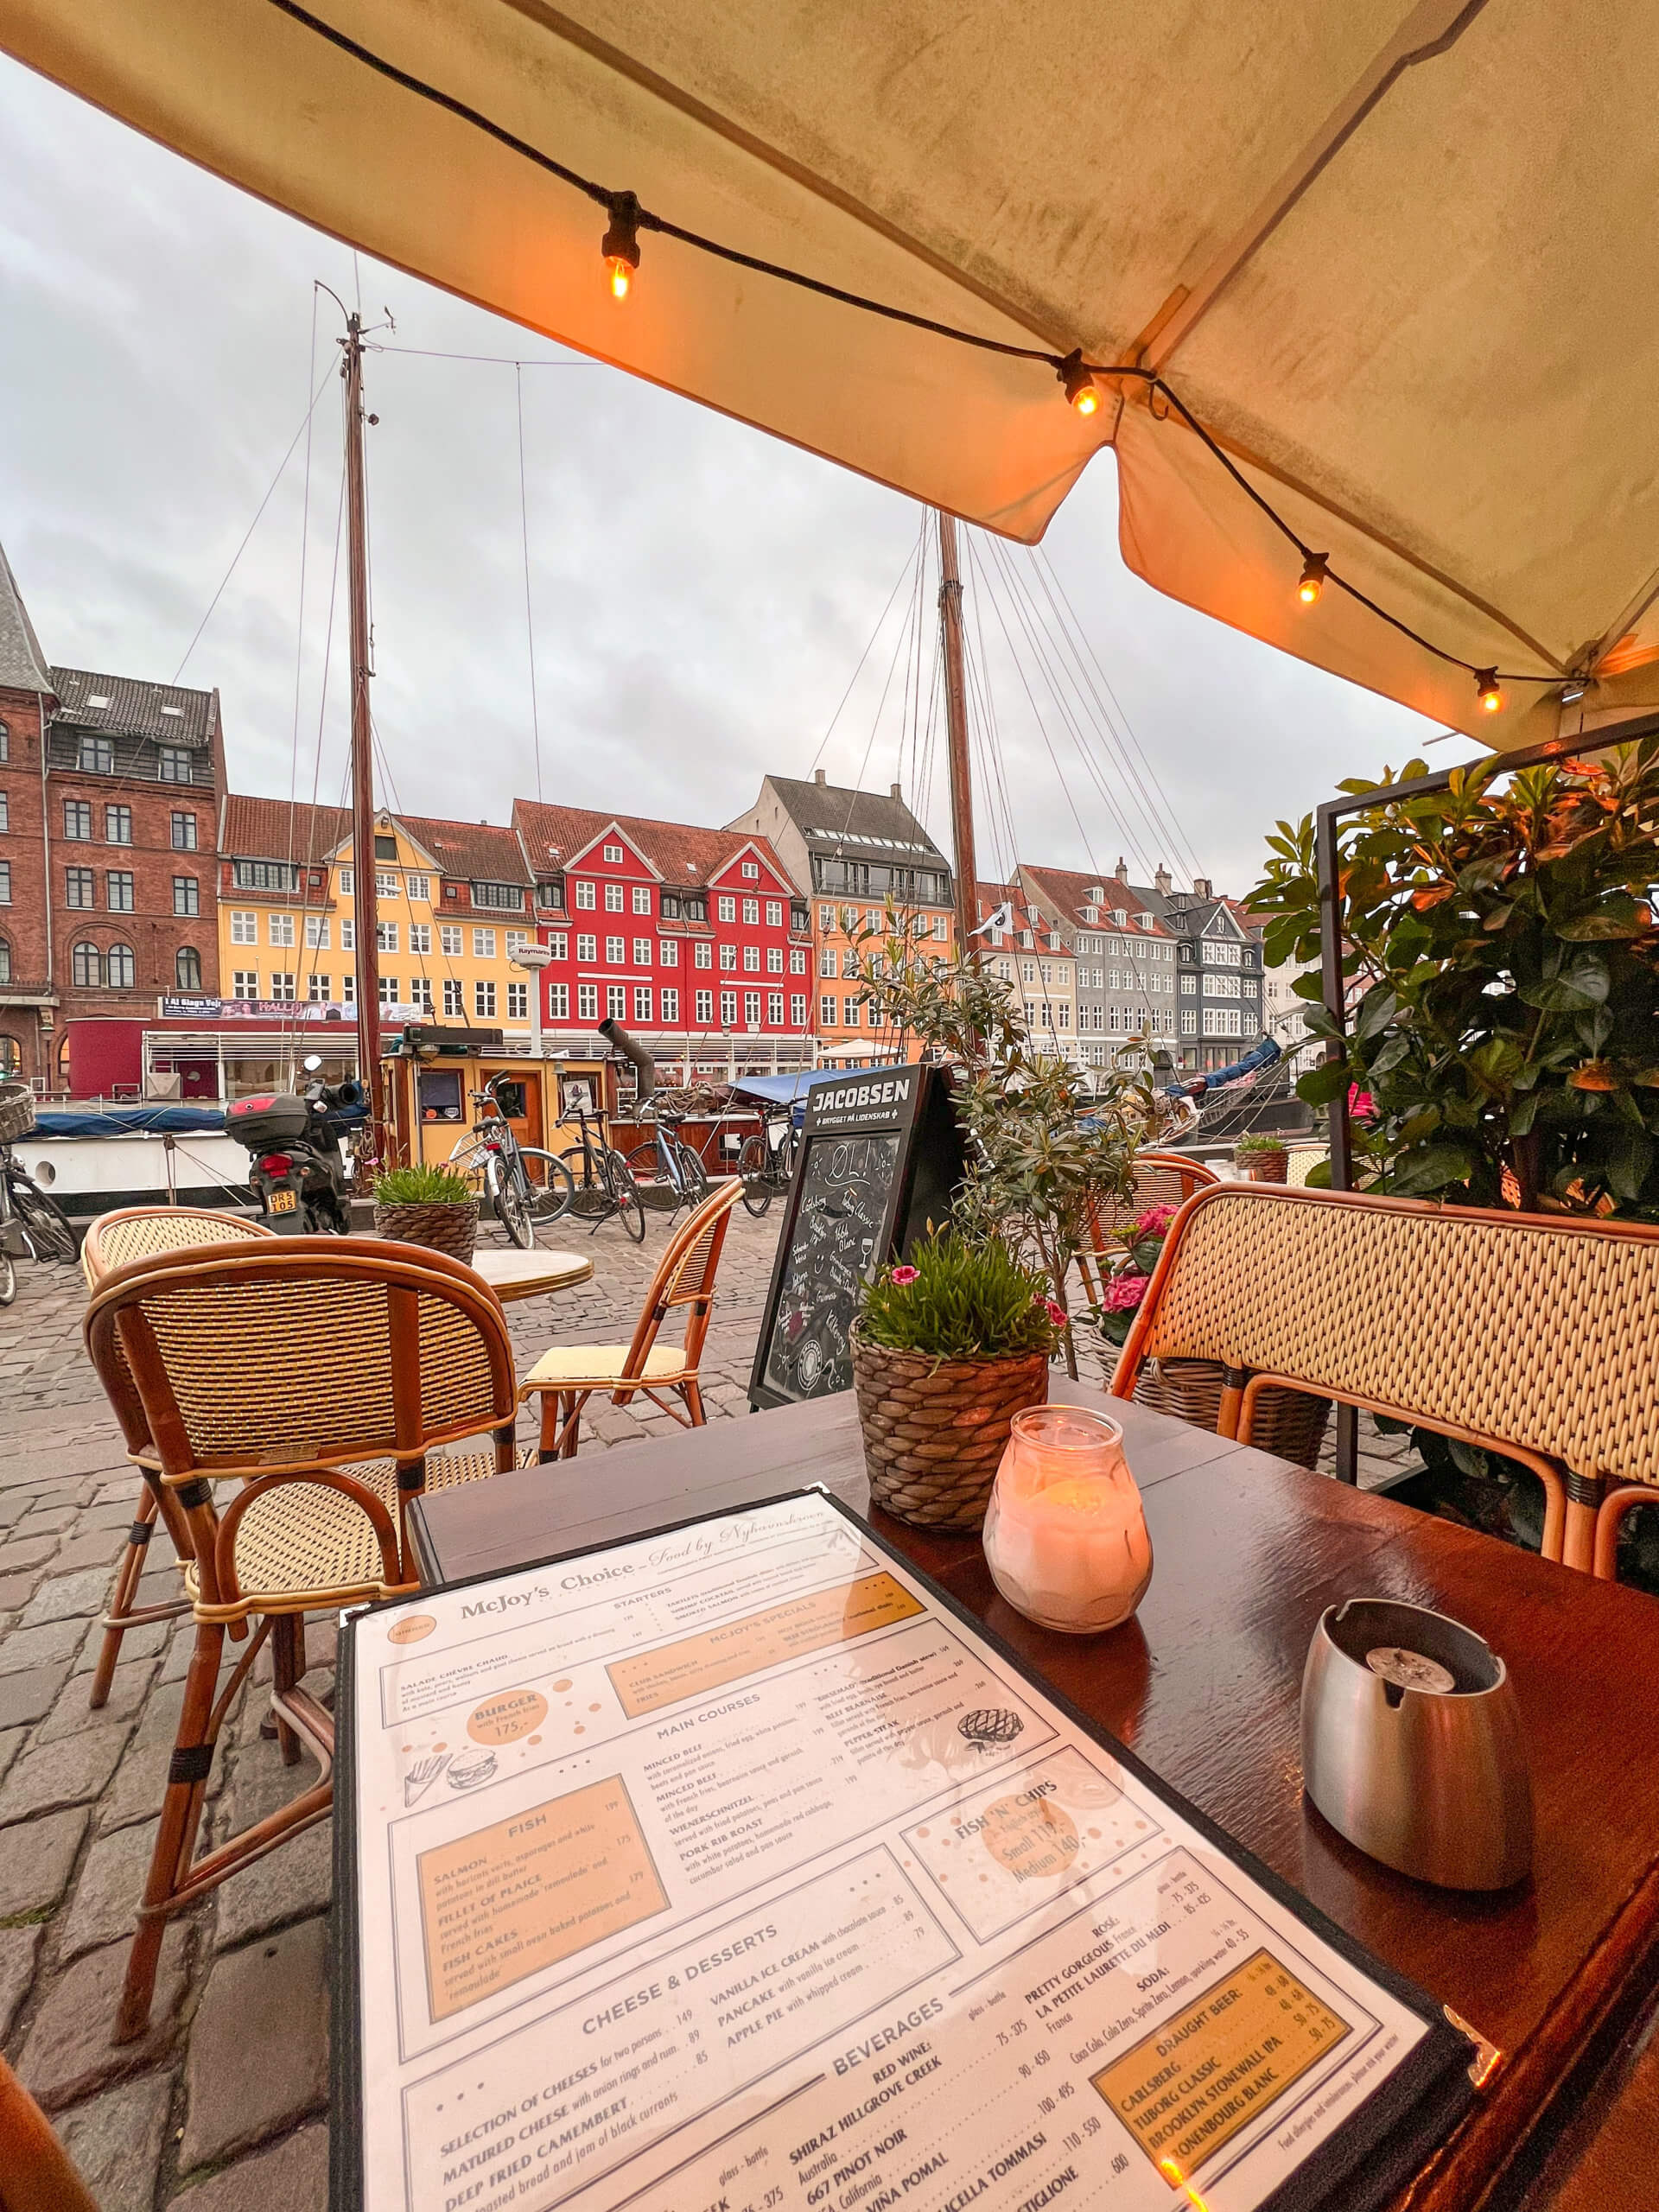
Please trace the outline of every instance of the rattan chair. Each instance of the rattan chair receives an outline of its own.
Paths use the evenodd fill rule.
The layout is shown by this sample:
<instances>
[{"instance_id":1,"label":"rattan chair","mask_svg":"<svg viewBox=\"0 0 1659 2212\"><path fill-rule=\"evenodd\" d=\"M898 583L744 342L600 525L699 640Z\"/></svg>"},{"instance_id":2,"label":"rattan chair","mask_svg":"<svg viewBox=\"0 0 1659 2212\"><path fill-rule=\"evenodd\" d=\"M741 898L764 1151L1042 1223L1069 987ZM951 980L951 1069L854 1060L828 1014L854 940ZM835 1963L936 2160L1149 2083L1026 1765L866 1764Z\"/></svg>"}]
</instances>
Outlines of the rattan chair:
<instances>
[{"instance_id":1,"label":"rattan chair","mask_svg":"<svg viewBox=\"0 0 1659 2212\"><path fill-rule=\"evenodd\" d=\"M1128 1246L1128 1234L1136 1220L1154 1205L1181 1205L1198 1190L1218 1182L1217 1174L1205 1163L1184 1154L1148 1150L1135 1155L1131 1195L1127 1200L1098 1201L1090 1207L1090 1249L1078 1255L1077 1262L1089 1306L1100 1307L1109 1263L1122 1257Z\"/></svg>"},{"instance_id":2,"label":"rattan chair","mask_svg":"<svg viewBox=\"0 0 1659 2212\"><path fill-rule=\"evenodd\" d=\"M581 1414L594 1393L609 1392L612 1403L622 1407L641 1394L684 1427L704 1425L698 1368L713 1307L716 1274L733 1207L742 1192L740 1178L722 1181L671 1236L647 1292L632 1341L628 1344L556 1346L543 1355L522 1383L521 1398L541 1397L540 1458L574 1458L578 1449ZM657 1337L670 1312L677 1306L686 1309L685 1339L678 1348L657 1344Z\"/></svg>"},{"instance_id":3,"label":"rattan chair","mask_svg":"<svg viewBox=\"0 0 1659 2212\"><path fill-rule=\"evenodd\" d=\"M81 1247L81 1267L90 1293L118 1268L179 1249L270 1240L275 1233L242 1215L172 1206L145 1206L115 1210L93 1220ZM181 1568L189 1550L188 1537L165 1516L176 1511L155 1475L156 1452L146 1433L142 1439L128 1436L129 1454L139 1466L142 1479L138 1503L101 1626L105 1634L89 1698L89 1707L98 1709L106 1702L124 1636L130 1629L178 1617L191 1611L188 1597L137 1605L135 1601L159 1514L171 1539Z\"/></svg>"},{"instance_id":4,"label":"rattan chair","mask_svg":"<svg viewBox=\"0 0 1659 2212\"><path fill-rule=\"evenodd\" d=\"M1225 1368L1217 1432L1255 1442L1264 1392L1287 1389L1313 1392L1504 1454L1535 1471L1545 1488L1544 1556L1609 1574L1618 1518L1637 1500L1659 1498L1659 1228L1443 1206L1405 1199L1233 1184L1199 1193L1176 1222L1113 1375L1113 1395L1132 1395L1144 1361L1219 1360Z\"/></svg>"},{"instance_id":5,"label":"rattan chair","mask_svg":"<svg viewBox=\"0 0 1659 2212\"><path fill-rule=\"evenodd\" d=\"M156 1480L176 1511L189 1554L185 1580L197 1625L166 1794L121 2003L117 2040L140 2036L147 2022L164 1923L243 1866L325 1816L332 1801L333 1715L301 1687L306 1613L374 1599L416 1584L404 1522L414 1495L487 1477L513 1464L517 1395L510 1339L499 1301L472 1271L432 1251L376 1240L301 1236L239 1250L180 1249L116 1271L93 1292L85 1325L88 1351L128 1433L153 1439ZM283 1757L291 1764L307 1742L322 1766L321 1778L280 1809L197 1859L194 1851L213 1752L223 1719L267 1639L272 1646L272 1707ZM246 1639L222 1688L219 1682L226 1635ZM437 1447L488 1434L487 1448L439 1454ZM222 1514L214 1503L217 1484L238 1485Z\"/></svg>"},{"instance_id":6,"label":"rattan chair","mask_svg":"<svg viewBox=\"0 0 1659 2212\"><path fill-rule=\"evenodd\" d=\"M98 2204L43 2113L4 2060L0 2057L0 2212L99 2212Z\"/></svg>"}]
</instances>

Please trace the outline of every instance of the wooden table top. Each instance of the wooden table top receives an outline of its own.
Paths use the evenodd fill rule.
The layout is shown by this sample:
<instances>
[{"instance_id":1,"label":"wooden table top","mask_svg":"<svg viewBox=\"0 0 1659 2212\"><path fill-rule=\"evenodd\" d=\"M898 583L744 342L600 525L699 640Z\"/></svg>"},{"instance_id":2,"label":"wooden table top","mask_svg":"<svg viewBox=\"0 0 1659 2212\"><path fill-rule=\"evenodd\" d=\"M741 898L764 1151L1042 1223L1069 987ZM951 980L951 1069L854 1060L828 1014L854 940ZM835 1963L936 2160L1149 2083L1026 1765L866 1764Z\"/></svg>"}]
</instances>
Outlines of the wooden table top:
<instances>
[{"instance_id":1,"label":"wooden table top","mask_svg":"<svg viewBox=\"0 0 1659 2212\"><path fill-rule=\"evenodd\" d=\"M1133 1405L1112 1402L1146 1504L1155 1572L1135 1619L1101 1638L1070 1639L1027 1624L995 1592L977 1539L932 1535L868 1511L875 1529L1003 1638L1035 1669L1369 1948L1453 2010L1502 2056L1454 2140L1398 2202L1411 2212L1465 2212L1523 2146L1530 2161L1580 2098L1601 2048L1659 1974L1659 1700L1650 1691L1659 1610L1647 1595L1592 1579ZM1362 1594L1391 1597L1445 1611L1481 1633L1510 1663L1527 1731L1535 1796L1537 1856L1531 1881L1497 1897L1440 1891L1389 1871L1346 1844L1304 1798L1300 1766L1300 1681L1313 1629L1325 1605ZM851 1393L575 1460L522 1469L413 1503L415 1546L429 1582L500 1570L816 1482L865 1512L869 1497ZM1099 1393L1055 1379L1052 1395L1102 1405Z\"/></svg>"},{"instance_id":2,"label":"wooden table top","mask_svg":"<svg viewBox=\"0 0 1659 2212\"><path fill-rule=\"evenodd\" d=\"M592 1258L571 1251L493 1247L475 1250L470 1266L487 1282L504 1303L558 1291L588 1281L594 1272Z\"/></svg>"}]
</instances>

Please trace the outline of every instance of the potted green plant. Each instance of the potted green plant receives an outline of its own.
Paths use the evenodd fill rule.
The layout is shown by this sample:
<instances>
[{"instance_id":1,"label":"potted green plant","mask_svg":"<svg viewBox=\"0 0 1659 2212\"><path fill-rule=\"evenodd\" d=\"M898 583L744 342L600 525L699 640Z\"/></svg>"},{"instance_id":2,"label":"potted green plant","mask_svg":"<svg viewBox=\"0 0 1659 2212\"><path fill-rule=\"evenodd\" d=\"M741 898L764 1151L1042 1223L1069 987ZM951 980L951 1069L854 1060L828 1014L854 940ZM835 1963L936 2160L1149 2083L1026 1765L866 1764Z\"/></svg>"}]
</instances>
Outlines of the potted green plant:
<instances>
[{"instance_id":1,"label":"potted green plant","mask_svg":"<svg viewBox=\"0 0 1659 2212\"><path fill-rule=\"evenodd\" d=\"M1268 1132L1252 1132L1241 1136L1235 1146L1235 1163L1249 1179L1281 1184L1287 1181L1288 1153L1283 1137Z\"/></svg>"},{"instance_id":2,"label":"potted green plant","mask_svg":"<svg viewBox=\"0 0 1659 2212\"><path fill-rule=\"evenodd\" d=\"M1659 865L1659 743L1650 740L1587 760L1567 759L1505 775L1500 761L1456 772L1447 791L1360 810L1344 823L1338 861L1344 893L1344 982L1351 1014L1340 1038L1312 974L1296 982L1310 1030L1332 1040L1332 1054L1297 1083L1302 1098L1322 1108L1348 1091L1363 1111L1351 1125L1359 1187L1459 1204L1659 1220L1659 942L1652 898ZM1321 909L1312 818L1277 824L1263 880L1248 895L1251 911L1266 916L1265 960L1318 960ZM1369 786L1351 780L1342 787L1359 798ZM1416 760L1403 778L1427 772Z\"/></svg>"},{"instance_id":3,"label":"potted green plant","mask_svg":"<svg viewBox=\"0 0 1659 2212\"><path fill-rule=\"evenodd\" d=\"M878 1027L950 1067L956 1110L968 1142L970 1166L953 1207L952 1224L972 1243L1000 1237L1023 1264L1039 1270L1058 1311L1067 1313L1069 1274L1078 1254L1094 1249L1101 1212L1130 1196L1135 1151L1157 1128L1163 1110L1147 1071L1126 1065L1141 1055L1136 1039L1124 1039L1111 1067L1096 1073L1094 1090L1064 1055L1035 1039L1012 982L994 971L1001 963L976 951L955 962L936 956L889 912L886 931L848 926L859 945L864 1001L875 1008ZM1062 1342L1068 1370L1076 1375L1075 1353L1068 1327Z\"/></svg>"},{"instance_id":4,"label":"potted green plant","mask_svg":"<svg viewBox=\"0 0 1659 2212\"><path fill-rule=\"evenodd\" d=\"M465 1177L441 1166L393 1168L378 1176L374 1185L375 1233L386 1239L425 1246L466 1263L471 1261L474 1247L479 1209L477 1198Z\"/></svg>"},{"instance_id":5,"label":"potted green plant","mask_svg":"<svg viewBox=\"0 0 1659 2212\"><path fill-rule=\"evenodd\" d=\"M874 1502L900 1520L942 1529L978 1530L1015 1413L1047 1400L1047 1366L1067 1321L1039 1268L1025 1266L1000 1236L974 1241L949 1230L916 1243L906 1262L881 1268L865 1287L852 1333L855 1388Z\"/></svg>"}]
</instances>

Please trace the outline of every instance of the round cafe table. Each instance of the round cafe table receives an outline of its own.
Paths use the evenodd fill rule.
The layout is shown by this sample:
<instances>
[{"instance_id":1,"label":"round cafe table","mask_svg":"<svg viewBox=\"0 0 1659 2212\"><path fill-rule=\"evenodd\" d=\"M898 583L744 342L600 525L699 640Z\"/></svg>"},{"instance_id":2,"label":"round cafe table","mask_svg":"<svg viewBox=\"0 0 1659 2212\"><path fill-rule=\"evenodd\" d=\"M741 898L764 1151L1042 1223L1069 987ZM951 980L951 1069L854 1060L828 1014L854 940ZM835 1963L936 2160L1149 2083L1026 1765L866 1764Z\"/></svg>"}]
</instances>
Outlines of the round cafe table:
<instances>
[{"instance_id":1,"label":"round cafe table","mask_svg":"<svg viewBox=\"0 0 1659 2212\"><path fill-rule=\"evenodd\" d=\"M504 1303L534 1297L577 1286L593 1277L594 1268L592 1259L575 1252L535 1249L524 1250L511 1247L476 1249L470 1263Z\"/></svg>"}]
</instances>

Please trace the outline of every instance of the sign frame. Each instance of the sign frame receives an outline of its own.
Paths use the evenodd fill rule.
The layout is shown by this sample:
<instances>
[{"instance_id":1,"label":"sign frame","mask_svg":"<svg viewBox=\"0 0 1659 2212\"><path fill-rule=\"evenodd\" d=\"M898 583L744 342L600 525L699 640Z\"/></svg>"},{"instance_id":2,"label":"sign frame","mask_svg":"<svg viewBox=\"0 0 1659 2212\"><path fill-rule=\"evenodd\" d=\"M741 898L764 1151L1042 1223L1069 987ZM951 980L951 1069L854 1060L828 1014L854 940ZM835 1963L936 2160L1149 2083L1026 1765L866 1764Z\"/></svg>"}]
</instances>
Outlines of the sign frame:
<instances>
[{"instance_id":1,"label":"sign frame","mask_svg":"<svg viewBox=\"0 0 1659 2212\"><path fill-rule=\"evenodd\" d=\"M766 1381L779 1319L780 1307L797 1238L814 1147L854 1138L893 1136L899 1139L897 1157L883 1208L872 1262L880 1266L903 1255L930 1224L944 1226L964 1169L963 1148L945 1071L922 1062L852 1072L842 1081L816 1085L808 1098L801 1142L785 1200L784 1217L758 1336L748 1392L752 1410L768 1409L827 1393L810 1390L798 1399Z\"/></svg>"}]
</instances>

